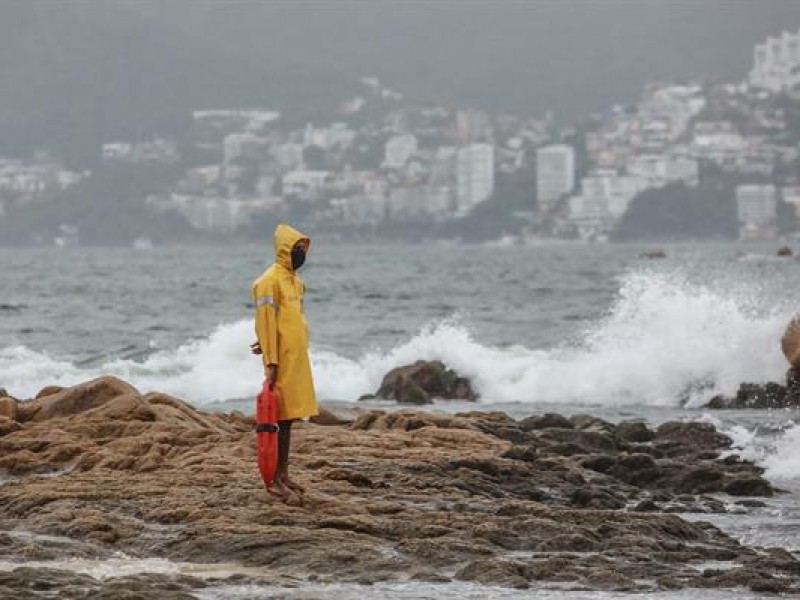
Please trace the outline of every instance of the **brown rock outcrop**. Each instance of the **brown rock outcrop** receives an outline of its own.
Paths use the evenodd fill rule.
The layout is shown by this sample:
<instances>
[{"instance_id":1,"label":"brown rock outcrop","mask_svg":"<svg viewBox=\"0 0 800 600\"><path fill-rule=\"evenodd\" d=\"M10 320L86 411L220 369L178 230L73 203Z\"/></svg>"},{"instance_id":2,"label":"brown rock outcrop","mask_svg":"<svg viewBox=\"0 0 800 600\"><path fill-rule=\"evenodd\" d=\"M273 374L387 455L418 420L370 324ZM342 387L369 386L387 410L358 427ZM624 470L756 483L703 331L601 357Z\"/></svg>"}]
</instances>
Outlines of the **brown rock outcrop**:
<instances>
[{"instance_id":1,"label":"brown rock outcrop","mask_svg":"<svg viewBox=\"0 0 800 600\"><path fill-rule=\"evenodd\" d=\"M39 391L33 399L40 399L60 392L64 390L65 388L61 386L54 385L46 386Z\"/></svg>"},{"instance_id":2,"label":"brown rock outcrop","mask_svg":"<svg viewBox=\"0 0 800 600\"><path fill-rule=\"evenodd\" d=\"M15 422L18 417L17 400L7 396L2 396L0 399L0 417L4 417Z\"/></svg>"},{"instance_id":3,"label":"brown rock outcrop","mask_svg":"<svg viewBox=\"0 0 800 600\"><path fill-rule=\"evenodd\" d=\"M705 424L666 424L655 431L640 425L621 428L601 420L542 418L533 429L501 413L432 414L415 411L365 411L350 425L297 424L294 445L295 475L309 490L283 504L265 493L255 463L255 439L250 418L240 414L206 414L167 394L140 394L128 386L110 382L71 388L41 399L56 402L0 439L0 469L16 477L0 487L0 558L40 557L67 556L104 558L116 552L181 561L235 563L251 569L253 581L297 585L313 574L316 581L365 583L406 580L446 581L451 578L516 588L553 583L581 588L647 591L661 587L748 585L746 575L763 587L778 581L784 590L798 591L800 564L789 552L758 565L764 553L748 548L709 524L684 521L667 509L725 511L725 503L702 495L708 491L768 495L774 491L752 464L712 458L729 440ZM33 570L0 575L0 589L21 590L36 576L52 582L52 591L112 593L107 586L89 577ZM202 583L139 576L116 582L119 593L157 594L170 589L185 599ZM726 559L744 565L738 575L706 575L688 565Z\"/></svg>"}]
</instances>

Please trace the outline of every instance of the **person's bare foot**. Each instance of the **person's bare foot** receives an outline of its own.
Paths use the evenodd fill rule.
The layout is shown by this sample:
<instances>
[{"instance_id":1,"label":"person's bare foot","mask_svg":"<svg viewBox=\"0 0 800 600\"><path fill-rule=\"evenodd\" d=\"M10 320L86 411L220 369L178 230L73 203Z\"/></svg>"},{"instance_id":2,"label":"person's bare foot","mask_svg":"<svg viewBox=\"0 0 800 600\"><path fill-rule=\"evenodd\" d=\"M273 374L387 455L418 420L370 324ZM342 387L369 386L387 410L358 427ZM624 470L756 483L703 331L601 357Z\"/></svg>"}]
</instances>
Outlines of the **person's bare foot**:
<instances>
[{"instance_id":1,"label":"person's bare foot","mask_svg":"<svg viewBox=\"0 0 800 600\"><path fill-rule=\"evenodd\" d=\"M305 491L305 488L287 475L288 476L283 476L281 480L283 485L290 490L294 491L302 495Z\"/></svg>"},{"instance_id":2,"label":"person's bare foot","mask_svg":"<svg viewBox=\"0 0 800 600\"><path fill-rule=\"evenodd\" d=\"M266 490L268 494L272 495L284 500L289 496L290 492L284 484L284 483L277 479L271 484L266 486Z\"/></svg>"}]
</instances>

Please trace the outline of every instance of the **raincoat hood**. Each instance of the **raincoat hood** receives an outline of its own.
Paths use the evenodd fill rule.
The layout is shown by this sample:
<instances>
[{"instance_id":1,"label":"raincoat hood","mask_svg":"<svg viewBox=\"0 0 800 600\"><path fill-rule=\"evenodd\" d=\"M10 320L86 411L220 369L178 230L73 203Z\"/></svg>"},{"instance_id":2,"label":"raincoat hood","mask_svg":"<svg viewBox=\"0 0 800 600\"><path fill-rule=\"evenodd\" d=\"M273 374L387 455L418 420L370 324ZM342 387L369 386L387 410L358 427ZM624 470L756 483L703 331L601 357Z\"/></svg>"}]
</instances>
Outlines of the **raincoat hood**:
<instances>
[{"instance_id":1,"label":"raincoat hood","mask_svg":"<svg viewBox=\"0 0 800 600\"><path fill-rule=\"evenodd\" d=\"M297 230L288 225L281 223L275 228L274 237L275 259L277 263L290 271L293 271L292 267L291 252L292 248L298 241L304 240L310 245L310 238Z\"/></svg>"}]
</instances>

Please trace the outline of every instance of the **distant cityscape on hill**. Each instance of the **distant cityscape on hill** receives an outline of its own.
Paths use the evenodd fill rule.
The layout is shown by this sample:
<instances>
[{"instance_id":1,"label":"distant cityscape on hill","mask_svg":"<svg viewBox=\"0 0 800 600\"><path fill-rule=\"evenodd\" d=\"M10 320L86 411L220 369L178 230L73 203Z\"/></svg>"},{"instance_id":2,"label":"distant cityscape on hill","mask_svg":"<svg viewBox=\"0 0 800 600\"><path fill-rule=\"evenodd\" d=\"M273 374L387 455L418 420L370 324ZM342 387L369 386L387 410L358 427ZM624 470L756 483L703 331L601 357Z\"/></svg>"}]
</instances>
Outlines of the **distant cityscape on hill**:
<instances>
[{"instance_id":1,"label":"distant cityscape on hill","mask_svg":"<svg viewBox=\"0 0 800 600\"><path fill-rule=\"evenodd\" d=\"M0 158L0 242L22 244L142 244L259 237L278 220L287 220L333 239L439 239L516 242L556 239L588 241L709 238L772 239L800 231L800 33L785 32L755 45L750 73L743 81L684 81L647 83L637 101L619 104L565 126L547 113L538 118L437 104L420 105L375 77L363 77L343 99L315 111L237 106L197 110L185 115L186 128L104 141L97 149L99 160L88 168L75 167L47 147L31 155Z\"/></svg>"}]
</instances>

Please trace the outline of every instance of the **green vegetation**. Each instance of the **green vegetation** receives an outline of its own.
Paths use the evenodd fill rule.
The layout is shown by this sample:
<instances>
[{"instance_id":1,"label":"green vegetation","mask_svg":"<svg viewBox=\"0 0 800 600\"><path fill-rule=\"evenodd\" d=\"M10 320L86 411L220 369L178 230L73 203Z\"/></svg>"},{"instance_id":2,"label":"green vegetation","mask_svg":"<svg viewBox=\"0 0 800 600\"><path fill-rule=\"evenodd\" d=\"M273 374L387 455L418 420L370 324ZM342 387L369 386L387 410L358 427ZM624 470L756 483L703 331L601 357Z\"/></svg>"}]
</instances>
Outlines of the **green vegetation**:
<instances>
[{"instance_id":1,"label":"green vegetation","mask_svg":"<svg viewBox=\"0 0 800 600\"><path fill-rule=\"evenodd\" d=\"M736 206L732 189L727 186L690 188L678 182L658 189L649 189L642 192L633 199L627 211L612 233L612 239L616 241L649 240L674 240L720 238L735 238L738 233Z\"/></svg>"}]
</instances>

